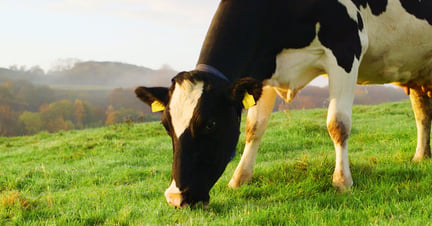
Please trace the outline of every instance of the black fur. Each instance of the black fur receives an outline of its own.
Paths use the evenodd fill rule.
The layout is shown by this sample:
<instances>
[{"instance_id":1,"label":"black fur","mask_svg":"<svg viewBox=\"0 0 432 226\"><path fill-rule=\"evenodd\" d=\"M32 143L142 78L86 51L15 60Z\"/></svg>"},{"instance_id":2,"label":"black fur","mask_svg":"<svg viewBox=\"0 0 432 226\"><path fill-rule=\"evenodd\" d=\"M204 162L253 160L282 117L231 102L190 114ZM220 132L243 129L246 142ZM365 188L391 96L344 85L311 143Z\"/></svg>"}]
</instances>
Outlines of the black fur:
<instances>
[{"instance_id":1,"label":"black fur","mask_svg":"<svg viewBox=\"0 0 432 226\"><path fill-rule=\"evenodd\" d=\"M415 0L400 0L402 5L407 11L409 13L420 19L424 19L425 20L430 24L432 25L432 0L421 0L423 1Z\"/></svg>"},{"instance_id":2,"label":"black fur","mask_svg":"<svg viewBox=\"0 0 432 226\"><path fill-rule=\"evenodd\" d=\"M169 99L168 93L168 89L163 87L153 87L149 88L145 87L139 87L135 89L135 93L138 98L142 101L149 105L151 105L156 99L165 105L169 104L168 103L168 99Z\"/></svg>"},{"instance_id":3,"label":"black fur","mask_svg":"<svg viewBox=\"0 0 432 226\"><path fill-rule=\"evenodd\" d=\"M377 16L385 12L388 4L388 0L352 0L352 1L359 9L361 5L361 7L366 8L368 4L373 14Z\"/></svg>"},{"instance_id":4,"label":"black fur","mask_svg":"<svg viewBox=\"0 0 432 226\"><path fill-rule=\"evenodd\" d=\"M339 66L341 66L346 72L350 72L355 58L360 59L361 52L362 48L359 35L359 25L353 20L350 17L346 12L346 7L336 1L332 3L329 1L325 1L325 5L322 6L323 8L317 12L321 27L318 34L319 38L323 45L330 49L335 56Z\"/></svg>"},{"instance_id":5,"label":"black fur","mask_svg":"<svg viewBox=\"0 0 432 226\"><path fill-rule=\"evenodd\" d=\"M259 99L262 93L262 83L259 81L255 79L248 77L239 80L234 83L230 89L231 89L231 96L233 100L234 101L240 104L243 100L245 93L246 92L247 92L254 97L256 103Z\"/></svg>"},{"instance_id":6,"label":"black fur","mask_svg":"<svg viewBox=\"0 0 432 226\"><path fill-rule=\"evenodd\" d=\"M276 56L284 49L296 49L308 46L316 36L316 23L320 24L319 38L325 46L332 50L336 57L338 64L350 73L354 58L359 58L361 51L361 45L358 31L363 29L363 22L360 18L358 23L349 17L345 7L336 0L319 1L315 0L290 1L270 0L226 0L221 2L213 20L202 48L198 63L211 65L217 68L232 81L237 80L242 77L252 77L259 80L263 80L270 77L276 69Z\"/></svg>"}]
</instances>

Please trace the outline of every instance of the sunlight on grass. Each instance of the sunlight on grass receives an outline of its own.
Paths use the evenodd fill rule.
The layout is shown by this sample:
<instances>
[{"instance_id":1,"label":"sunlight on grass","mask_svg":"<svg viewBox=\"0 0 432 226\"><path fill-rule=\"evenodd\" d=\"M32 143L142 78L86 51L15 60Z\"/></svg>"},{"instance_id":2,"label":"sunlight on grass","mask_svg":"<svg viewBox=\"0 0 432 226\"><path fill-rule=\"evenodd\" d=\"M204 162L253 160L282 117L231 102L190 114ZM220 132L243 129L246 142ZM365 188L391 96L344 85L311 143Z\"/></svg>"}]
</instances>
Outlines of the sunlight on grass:
<instances>
[{"instance_id":1,"label":"sunlight on grass","mask_svg":"<svg viewBox=\"0 0 432 226\"><path fill-rule=\"evenodd\" d=\"M169 184L172 158L171 142L160 123L126 124L113 125L105 128L63 132L54 134L42 133L30 137L0 138L0 225L10 225L166 225L177 224L200 225L204 224L217 225L284 225L288 224L309 225L368 225L398 224L429 225L432 218L432 197L431 193L432 171L431 159L416 164L410 161L414 153L416 142L414 117L407 101L373 106L356 106L353 111L353 129L350 141L350 162L355 185L350 192L339 194L330 182L335 159L333 146L326 129L326 110L322 109L281 112L273 114L259 152L252 181L236 190L227 188L227 184L240 158L244 144L244 134L240 138L237 155L211 191L211 199L208 209L200 208L173 209L166 204L163 193Z\"/></svg>"}]
</instances>

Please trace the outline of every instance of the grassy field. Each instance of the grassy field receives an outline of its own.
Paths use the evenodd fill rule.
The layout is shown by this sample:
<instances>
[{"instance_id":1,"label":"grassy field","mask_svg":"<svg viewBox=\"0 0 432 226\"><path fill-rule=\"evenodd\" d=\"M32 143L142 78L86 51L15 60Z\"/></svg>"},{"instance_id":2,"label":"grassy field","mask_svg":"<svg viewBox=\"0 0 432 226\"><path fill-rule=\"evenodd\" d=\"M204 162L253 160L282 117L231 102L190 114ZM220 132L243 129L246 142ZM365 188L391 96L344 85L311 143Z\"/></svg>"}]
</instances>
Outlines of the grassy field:
<instances>
[{"instance_id":1,"label":"grassy field","mask_svg":"<svg viewBox=\"0 0 432 226\"><path fill-rule=\"evenodd\" d=\"M198 225L376 225L432 225L432 161L428 160L418 163L411 162L416 143L415 124L409 101L372 106L358 106L354 107L353 128L350 144L350 160L354 183L353 189L349 193L339 194L330 182L334 166L334 150L325 125L326 110L300 110L273 114L258 156L253 179L250 183L236 190L228 189L227 184L239 160L244 144L242 136L238 146L238 154L212 190L208 209L197 208L175 209L168 206L162 194L169 185L172 153L170 140L159 123L129 124L114 125L106 128L64 132L54 134L42 133L30 137L0 138L0 225L168 225L175 224Z\"/></svg>"}]
</instances>

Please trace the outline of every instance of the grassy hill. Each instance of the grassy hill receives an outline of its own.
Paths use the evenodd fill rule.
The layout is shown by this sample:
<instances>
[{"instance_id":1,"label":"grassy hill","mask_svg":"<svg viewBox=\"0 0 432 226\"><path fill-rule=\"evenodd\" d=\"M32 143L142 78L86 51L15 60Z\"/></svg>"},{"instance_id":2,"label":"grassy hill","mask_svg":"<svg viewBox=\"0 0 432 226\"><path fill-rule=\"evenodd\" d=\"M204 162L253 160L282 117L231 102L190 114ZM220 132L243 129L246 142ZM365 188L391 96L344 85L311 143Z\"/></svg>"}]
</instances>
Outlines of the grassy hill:
<instances>
[{"instance_id":1,"label":"grassy hill","mask_svg":"<svg viewBox=\"0 0 432 226\"><path fill-rule=\"evenodd\" d=\"M54 134L42 133L28 137L0 138L0 225L93 225L97 224L118 225L165 225L176 224L199 225L203 224L218 225L314 224L335 225L397 224L430 225L432 218L432 163L430 159L417 164L410 161L414 154L416 139L414 118L408 101L371 106L355 106L352 136L350 140L350 159L355 186L350 193L338 194L330 182L334 164L334 150L325 125L326 110L322 109L281 112L273 114L259 152L252 182L236 190L228 189L227 184L240 158L244 142L242 136L238 146L238 154L212 190L209 209L173 209L166 204L163 193L170 183L171 160L172 156L171 141L159 123L123 124L97 129L62 132Z\"/></svg>"}]
</instances>

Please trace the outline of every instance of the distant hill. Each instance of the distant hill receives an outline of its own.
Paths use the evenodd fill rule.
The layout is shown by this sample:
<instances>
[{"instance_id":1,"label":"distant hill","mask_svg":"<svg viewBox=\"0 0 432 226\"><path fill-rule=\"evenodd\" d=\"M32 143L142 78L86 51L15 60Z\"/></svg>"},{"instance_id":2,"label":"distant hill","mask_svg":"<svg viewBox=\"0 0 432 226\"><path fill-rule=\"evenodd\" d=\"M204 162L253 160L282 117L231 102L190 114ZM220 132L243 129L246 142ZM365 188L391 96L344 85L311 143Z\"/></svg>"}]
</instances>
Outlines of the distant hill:
<instances>
[{"instance_id":1,"label":"distant hill","mask_svg":"<svg viewBox=\"0 0 432 226\"><path fill-rule=\"evenodd\" d=\"M59 71L47 73L47 76L52 78L51 83L56 84L81 85L94 85L114 87L132 87L140 85L155 86L167 86L170 84L170 80L176 73L175 71L167 67L158 70L154 70L144 67L129 64L113 62L100 62L90 61L88 62L84 62L76 63L73 67L68 70Z\"/></svg>"},{"instance_id":2,"label":"distant hill","mask_svg":"<svg viewBox=\"0 0 432 226\"><path fill-rule=\"evenodd\" d=\"M72 89L79 90L85 88L99 90L102 88L110 90L117 88L132 88L138 86L169 86L171 78L178 73L168 66L163 66L161 69L155 70L145 67L129 64L117 62L105 62L91 61L81 62L77 61L69 66L63 66L51 71L45 72L37 66L28 69L16 66L10 69L0 68L0 83L9 80L17 80L21 79L28 80L36 84L50 85L55 89ZM328 87L323 87L307 86L297 94L296 98L290 103L285 103L282 99L278 99L274 110L316 108L327 107L328 103ZM373 85L369 86L357 86L355 104L376 104L386 102L403 100L408 98L401 89L392 86Z\"/></svg>"},{"instance_id":3,"label":"distant hill","mask_svg":"<svg viewBox=\"0 0 432 226\"><path fill-rule=\"evenodd\" d=\"M126 121L132 122L159 120L160 114L151 112L150 108L136 98L133 88L137 86L169 86L172 77L176 75L175 71L166 66L158 70L154 70L144 67L128 64L113 62L101 62L90 61L74 63L45 73L39 66L28 68L14 66L8 69L0 68L0 136L14 136L34 134L41 131L56 132L54 131L98 127ZM291 103L287 103L279 97L275 105L274 112L289 109L327 108L329 102L328 87L321 87L307 86L298 93L296 97ZM401 89L390 86L357 86L355 92L355 104L374 104L386 102L403 100L408 98Z\"/></svg>"},{"instance_id":4,"label":"distant hill","mask_svg":"<svg viewBox=\"0 0 432 226\"><path fill-rule=\"evenodd\" d=\"M133 87L141 85L152 86L169 86L171 79L177 72L166 66L165 66L158 70L154 70L149 68L124 63L112 62L106 62L88 61L86 62L77 62L72 67L58 70L45 72L38 67L34 67L27 70L22 68L10 69L0 68L0 81L23 79L39 84L56 85L75 85L90 86L123 87Z\"/></svg>"}]
</instances>

